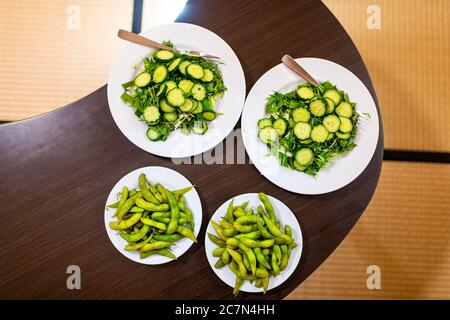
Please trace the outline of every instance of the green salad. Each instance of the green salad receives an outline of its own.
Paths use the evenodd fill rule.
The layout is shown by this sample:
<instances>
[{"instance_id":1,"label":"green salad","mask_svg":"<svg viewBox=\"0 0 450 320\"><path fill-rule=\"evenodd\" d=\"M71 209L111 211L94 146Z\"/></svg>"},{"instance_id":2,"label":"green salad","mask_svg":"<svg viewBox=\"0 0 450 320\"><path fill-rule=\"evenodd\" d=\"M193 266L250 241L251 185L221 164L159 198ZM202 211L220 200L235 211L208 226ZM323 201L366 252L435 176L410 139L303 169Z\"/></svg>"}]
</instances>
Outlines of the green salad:
<instances>
[{"instance_id":1,"label":"green salad","mask_svg":"<svg viewBox=\"0 0 450 320\"><path fill-rule=\"evenodd\" d=\"M179 128L185 133L204 134L208 128L208 122L213 121L219 114L214 110L215 100L225 92L226 88L216 62L208 61L200 57L183 54L179 51L157 50L150 56L144 59L143 63L144 69L132 80L123 84L124 92L121 97L124 102L135 108L135 115L148 124L147 136L151 141L166 140L171 132ZM173 48L171 41L165 41L165 45Z\"/></svg>"},{"instance_id":2,"label":"green salad","mask_svg":"<svg viewBox=\"0 0 450 320\"><path fill-rule=\"evenodd\" d=\"M296 90L283 94L276 91L268 97L266 104L266 111L269 116L258 121L258 138L269 147L272 153L278 156L281 166L304 172L315 177L320 169L326 166L332 158L339 154L352 150L356 145L354 141L357 129L358 114L355 109L356 104L350 101L348 95L329 82L323 82L320 87L315 87L308 83L302 84Z\"/></svg>"}]
</instances>

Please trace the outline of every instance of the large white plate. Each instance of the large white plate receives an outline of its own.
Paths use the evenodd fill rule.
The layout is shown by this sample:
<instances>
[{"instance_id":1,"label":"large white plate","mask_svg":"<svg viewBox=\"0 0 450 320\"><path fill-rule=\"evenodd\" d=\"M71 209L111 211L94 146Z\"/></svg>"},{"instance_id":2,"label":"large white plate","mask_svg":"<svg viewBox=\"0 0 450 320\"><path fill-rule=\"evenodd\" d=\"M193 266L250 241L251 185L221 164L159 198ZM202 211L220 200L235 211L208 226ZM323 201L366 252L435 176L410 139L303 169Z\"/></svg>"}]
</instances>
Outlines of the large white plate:
<instances>
[{"instance_id":1,"label":"large white plate","mask_svg":"<svg viewBox=\"0 0 450 320\"><path fill-rule=\"evenodd\" d=\"M123 92L121 84L131 80L137 71L132 68L133 64L139 65L143 59L151 53L154 49L131 43L127 44L122 50L112 67L108 81L108 99L110 110L114 120L122 133L135 145L146 151L159 156L176 158L192 156L211 149L219 143L229 134L236 124L241 114L243 108L246 90L244 73L238 58L231 48L222 38L210 31L197 25L182 23L174 23L165 25L160 25L141 33L145 37L161 42L170 39L179 50L194 49L221 57L224 63L220 68L227 91L221 98L217 100L216 111L223 113L210 123L207 133L203 135L184 135L178 130L173 131L166 141L151 142L146 136L147 125L134 115L134 109L123 102L120 97Z\"/></svg>"},{"instance_id":2,"label":"large white plate","mask_svg":"<svg viewBox=\"0 0 450 320\"><path fill-rule=\"evenodd\" d=\"M127 186L129 190L134 188L138 189L138 177L143 172L152 184L158 182L170 190L174 190L183 188L192 185L183 175L169 168L154 166L150 166L137 169L129 173L118 181L111 191L107 199L105 207L104 216L105 227L109 238L116 249L122 254L128 258L136 262L149 265L160 264L172 261L172 259L158 255L153 255L141 260L137 251L125 251L124 246L128 244L124 239L119 236L117 230L112 230L109 226L109 222L117 220L113 216L115 209L107 209L106 206L119 200L117 196L122 190L123 186ZM194 188L185 194L186 205L192 210L195 224L194 229L194 233L197 237L200 230L202 221L202 208L200 199L196 190ZM192 246L193 242L187 238L183 238L172 245L170 249L178 258Z\"/></svg>"},{"instance_id":3,"label":"large white plate","mask_svg":"<svg viewBox=\"0 0 450 320\"><path fill-rule=\"evenodd\" d=\"M286 93L305 81L281 63L268 71L255 83L246 100L242 117L242 132L244 144L251 161L262 174L273 183L280 187L293 192L303 194L321 194L337 190L347 185L359 176L368 165L376 149L379 133L379 122L376 106L369 91L355 75L347 69L331 61L315 58L300 58L295 60L307 70L314 77L320 81L329 81L348 94L351 101L357 103L356 109L362 113L368 113L370 117L369 121L361 120L356 137L354 142L358 145L351 151L333 159L331 164L320 171L316 177L280 166L278 159L274 156L268 156L268 148L257 137L257 121L266 115L265 110L266 98L275 91Z\"/></svg>"},{"instance_id":4,"label":"large white plate","mask_svg":"<svg viewBox=\"0 0 450 320\"><path fill-rule=\"evenodd\" d=\"M281 271L280 275L270 278L268 290L275 288L287 280L295 270L299 263L303 247L303 238L299 223L290 209L283 203L274 197L268 196L273 207L277 218L283 227L287 224L291 225L293 237L298 246L292 250L288 265L285 270ZM212 252L217 246L208 237L207 233L216 234L210 222L209 221L205 236L205 249L208 261L211 267L218 277L228 285L234 288L236 276L227 266L217 270L214 266L218 259L217 257L213 257ZM237 205L249 200L249 207L254 207L255 209L258 205L262 204L257 193L249 193L234 197L234 204ZM218 208L211 218L213 220L219 222L226 212L229 204L232 199L229 199ZM245 281L240 290L247 292L263 292L263 289L256 287L248 281Z\"/></svg>"}]
</instances>

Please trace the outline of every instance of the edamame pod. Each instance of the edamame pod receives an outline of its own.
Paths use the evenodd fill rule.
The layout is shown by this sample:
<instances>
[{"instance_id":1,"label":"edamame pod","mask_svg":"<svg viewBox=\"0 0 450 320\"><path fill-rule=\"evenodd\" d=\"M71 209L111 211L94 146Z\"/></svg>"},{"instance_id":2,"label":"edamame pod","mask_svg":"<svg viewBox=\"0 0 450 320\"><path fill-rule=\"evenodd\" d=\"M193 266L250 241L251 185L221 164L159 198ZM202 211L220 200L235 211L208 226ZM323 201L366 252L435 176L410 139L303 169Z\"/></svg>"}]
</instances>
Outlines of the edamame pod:
<instances>
[{"instance_id":1,"label":"edamame pod","mask_svg":"<svg viewBox=\"0 0 450 320\"><path fill-rule=\"evenodd\" d=\"M128 242L136 242L142 239L148 232L150 227L147 225L145 225L137 232L133 234L121 233L120 234L121 237Z\"/></svg>"},{"instance_id":2,"label":"edamame pod","mask_svg":"<svg viewBox=\"0 0 450 320\"><path fill-rule=\"evenodd\" d=\"M275 276L279 275L280 273L280 269L278 263L277 258L274 252L272 252L271 259L271 264L272 270Z\"/></svg>"},{"instance_id":3,"label":"edamame pod","mask_svg":"<svg viewBox=\"0 0 450 320\"><path fill-rule=\"evenodd\" d=\"M252 272L251 268L250 263L247 256L244 254L243 256L242 254L243 263L246 268L249 272Z\"/></svg>"},{"instance_id":4,"label":"edamame pod","mask_svg":"<svg viewBox=\"0 0 450 320\"><path fill-rule=\"evenodd\" d=\"M286 234L292 238L292 229L287 223L284 228L285 234Z\"/></svg>"},{"instance_id":5,"label":"edamame pod","mask_svg":"<svg viewBox=\"0 0 450 320\"><path fill-rule=\"evenodd\" d=\"M232 249L227 248L226 250L228 251L232 258L236 263L238 266L239 272L241 277L245 277L247 273L246 269L243 263L242 256L236 251L235 251Z\"/></svg>"},{"instance_id":6,"label":"edamame pod","mask_svg":"<svg viewBox=\"0 0 450 320\"><path fill-rule=\"evenodd\" d=\"M225 213L224 219L230 223L231 225L234 221L233 214L234 197L230 202L227 208L226 215Z\"/></svg>"},{"instance_id":7,"label":"edamame pod","mask_svg":"<svg viewBox=\"0 0 450 320\"><path fill-rule=\"evenodd\" d=\"M237 218L233 224L233 225L236 224L242 225L249 224L253 224L258 222L258 218L260 218L256 215L247 215Z\"/></svg>"},{"instance_id":8,"label":"edamame pod","mask_svg":"<svg viewBox=\"0 0 450 320\"><path fill-rule=\"evenodd\" d=\"M257 268L255 273L256 277L260 278L264 278L269 276L269 274L266 270L261 268Z\"/></svg>"},{"instance_id":9,"label":"edamame pod","mask_svg":"<svg viewBox=\"0 0 450 320\"><path fill-rule=\"evenodd\" d=\"M252 231L254 232L240 234L236 235L236 238L245 238L254 240L259 239L261 235L260 231Z\"/></svg>"},{"instance_id":10,"label":"edamame pod","mask_svg":"<svg viewBox=\"0 0 450 320\"><path fill-rule=\"evenodd\" d=\"M151 212L160 211L168 211L169 209L169 205L167 204L162 204L156 205L141 198L137 198L135 201L136 205L148 211L153 211Z\"/></svg>"},{"instance_id":11,"label":"edamame pod","mask_svg":"<svg viewBox=\"0 0 450 320\"><path fill-rule=\"evenodd\" d=\"M245 211L241 208L239 207L233 211L233 215L238 218L245 215Z\"/></svg>"},{"instance_id":12,"label":"edamame pod","mask_svg":"<svg viewBox=\"0 0 450 320\"><path fill-rule=\"evenodd\" d=\"M219 269L225 266L225 265L222 260L220 257L214 266L216 269Z\"/></svg>"},{"instance_id":13,"label":"edamame pod","mask_svg":"<svg viewBox=\"0 0 450 320\"><path fill-rule=\"evenodd\" d=\"M225 249L221 247L218 247L214 249L212 253L213 256L216 257L221 257L224 252L226 252L226 250Z\"/></svg>"},{"instance_id":14,"label":"edamame pod","mask_svg":"<svg viewBox=\"0 0 450 320\"><path fill-rule=\"evenodd\" d=\"M159 205L160 203L152 193L147 189L146 182L146 178L144 173L141 173L139 176L138 180L138 184L140 191L141 191L144 198L146 200L156 205Z\"/></svg>"},{"instance_id":15,"label":"edamame pod","mask_svg":"<svg viewBox=\"0 0 450 320\"><path fill-rule=\"evenodd\" d=\"M145 240L138 243L130 244L127 245L123 248L127 251L136 250L138 250L148 243L152 240L152 236L150 236L145 239Z\"/></svg>"},{"instance_id":16,"label":"edamame pod","mask_svg":"<svg viewBox=\"0 0 450 320\"><path fill-rule=\"evenodd\" d=\"M282 255L280 246L276 244L274 244L273 247L273 252L275 255L277 259L279 265L281 262L281 257Z\"/></svg>"},{"instance_id":17,"label":"edamame pod","mask_svg":"<svg viewBox=\"0 0 450 320\"><path fill-rule=\"evenodd\" d=\"M288 246L286 245L281 245L281 251L282 255L280 265L280 270L284 270L287 267L289 258Z\"/></svg>"},{"instance_id":18,"label":"edamame pod","mask_svg":"<svg viewBox=\"0 0 450 320\"><path fill-rule=\"evenodd\" d=\"M227 237L231 237L235 236L238 232L237 230L232 227L233 228L223 229L223 234Z\"/></svg>"},{"instance_id":19,"label":"edamame pod","mask_svg":"<svg viewBox=\"0 0 450 320\"><path fill-rule=\"evenodd\" d=\"M262 251L262 253L266 256L270 255L271 254L271 250L268 248L264 248Z\"/></svg>"},{"instance_id":20,"label":"edamame pod","mask_svg":"<svg viewBox=\"0 0 450 320\"><path fill-rule=\"evenodd\" d=\"M125 185L122 189L121 196L120 200L117 206L117 210L115 212L113 216L118 216L119 213L121 208L126 200L127 200L128 196L128 189Z\"/></svg>"},{"instance_id":21,"label":"edamame pod","mask_svg":"<svg viewBox=\"0 0 450 320\"><path fill-rule=\"evenodd\" d=\"M173 191L173 193L177 199L181 199L179 198L182 197L182 196L193 188L192 184L191 186L190 186L180 189Z\"/></svg>"},{"instance_id":22,"label":"edamame pod","mask_svg":"<svg viewBox=\"0 0 450 320\"><path fill-rule=\"evenodd\" d=\"M281 232L271 220L265 216L263 217L266 223L266 225L271 234L276 237L280 238L286 241L288 244L293 242L293 239L287 235Z\"/></svg>"},{"instance_id":23,"label":"edamame pod","mask_svg":"<svg viewBox=\"0 0 450 320\"><path fill-rule=\"evenodd\" d=\"M245 255L248 259L250 267L250 269L253 275L255 274L257 265L257 260L253 250L246 246L242 241L238 241L238 247L243 251Z\"/></svg>"},{"instance_id":24,"label":"edamame pod","mask_svg":"<svg viewBox=\"0 0 450 320\"><path fill-rule=\"evenodd\" d=\"M262 279L263 283L263 292L265 295L268 289L269 283L269 276L267 277Z\"/></svg>"},{"instance_id":25,"label":"edamame pod","mask_svg":"<svg viewBox=\"0 0 450 320\"><path fill-rule=\"evenodd\" d=\"M157 249L159 250L155 250L147 252L141 252L140 255L140 259L143 259L148 257L149 256L156 254L160 255L165 256L171 259L175 260L178 258L168 249Z\"/></svg>"},{"instance_id":26,"label":"edamame pod","mask_svg":"<svg viewBox=\"0 0 450 320\"><path fill-rule=\"evenodd\" d=\"M210 233L206 233L208 234L208 238L214 243L220 247L225 247L226 243L225 241L221 239Z\"/></svg>"},{"instance_id":27,"label":"edamame pod","mask_svg":"<svg viewBox=\"0 0 450 320\"><path fill-rule=\"evenodd\" d=\"M148 218L141 218L140 220L143 224L151 226L157 228L161 230L167 230L167 225L161 222L158 222Z\"/></svg>"},{"instance_id":28,"label":"edamame pod","mask_svg":"<svg viewBox=\"0 0 450 320\"><path fill-rule=\"evenodd\" d=\"M253 226L251 225L244 225L238 224L235 222L234 224L233 222L233 227L237 230L242 233L248 233L253 231Z\"/></svg>"},{"instance_id":29,"label":"edamame pod","mask_svg":"<svg viewBox=\"0 0 450 320\"><path fill-rule=\"evenodd\" d=\"M156 187L157 190L162 197L164 203L168 203L169 200L167 196L166 190L160 183L156 183L155 187Z\"/></svg>"},{"instance_id":30,"label":"edamame pod","mask_svg":"<svg viewBox=\"0 0 450 320\"><path fill-rule=\"evenodd\" d=\"M238 276L236 276L235 285L233 290L233 294L236 296L238 294L241 287L244 281L243 279Z\"/></svg>"},{"instance_id":31,"label":"edamame pod","mask_svg":"<svg viewBox=\"0 0 450 320\"><path fill-rule=\"evenodd\" d=\"M116 202L107 206L107 208L116 209L118 208L120 200Z\"/></svg>"},{"instance_id":32,"label":"edamame pod","mask_svg":"<svg viewBox=\"0 0 450 320\"><path fill-rule=\"evenodd\" d=\"M274 238L273 236L262 224L258 223L258 228L263 238L269 239L273 239Z\"/></svg>"},{"instance_id":33,"label":"edamame pod","mask_svg":"<svg viewBox=\"0 0 450 320\"><path fill-rule=\"evenodd\" d=\"M239 244L239 240L235 238L230 238L226 241L226 245L231 247L234 248L238 246Z\"/></svg>"},{"instance_id":34,"label":"edamame pod","mask_svg":"<svg viewBox=\"0 0 450 320\"><path fill-rule=\"evenodd\" d=\"M171 244L171 242L158 241L154 241L156 242L149 243L143 246L140 250L142 252L148 252L154 250L168 248Z\"/></svg>"},{"instance_id":35,"label":"edamame pod","mask_svg":"<svg viewBox=\"0 0 450 320\"><path fill-rule=\"evenodd\" d=\"M193 231L186 227L182 226L178 226L176 231L182 235L186 237L195 242L197 242L197 240Z\"/></svg>"},{"instance_id":36,"label":"edamame pod","mask_svg":"<svg viewBox=\"0 0 450 320\"><path fill-rule=\"evenodd\" d=\"M229 252L226 250L225 249L222 253L221 258L223 262L225 265L229 264L231 258Z\"/></svg>"},{"instance_id":37,"label":"edamame pod","mask_svg":"<svg viewBox=\"0 0 450 320\"><path fill-rule=\"evenodd\" d=\"M238 239L245 245L251 248L269 248L273 246L274 244L274 239L268 239L260 241L256 241L251 239L243 238Z\"/></svg>"},{"instance_id":38,"label":"edamame pod","mask_svg":"<svg viewBox=\"0 0 450 320\"><path fill-rule=\"evenodd\" d=\"M121 219L122 219L127 212L135 205L136 198L135 198L137 194L136 195L132 197L127 199L118 210L118 218Z\"/></svg>"},{"instance_id":39,"label":"edamame pod","mask_svg":"<svg viewBox=\"0 0 450 320\"><path fill-rule=\"evenodd\" d=\"M240 277L245 280L252 281L256 280L257 279L256 276L254 276L250 274L245 274L245 276L243 276L241 275L237 264L233 261L231 261L229 265L228 265L230 269L235 275Z\"/></svg>"},{"instance_id":40,"label":"edamame pod","mask_svg":"<svg viewBox=\"0 0 450 320\"><path fill-rule=\"evenodd\" d=\"M221 227L225 229L229 229L233 228L233 224L229 222L224 218L219 222L221 223L219 223Z\"/></svg>"},{"instance_id":41,"label":"edamame pod","mask_svg":"<svg viewBox=\"0 0 450 320\"><path fill-rule=\"evenodd\" d=\"M216 221L211 220L211 223L217 234L222 240L226 241L228 240L228 236L227 238L223 233L223 230L221 226L215 222Z\"/></svg>"},{"instance_id":42,"label":"edamame pod","mask_svg":"<svg viewBox=\"0 0 450 320\"><path fill-rule=\"evenodd\" d=\"M155 240L169 242L175 242L182 239L183 237L182 235L178 233L173 233L175 234L167 235L169 234L164 234L154 235L153 237Z\"/></svg>"},{"instance_id":43,"label":"edamame pod","mask_svg":"<svg viewBox=\"0 0 450 320\"><path fill-rule=\"evenodd\" d=\"M142 208L137 206L133 206L129 211L131 213L142 212L146 211Z\"/></svg>"},{"instance_id":44,"label":"edamame pod","mask_svg":"<svg viewBox=\"0 0 450 320\"><path fill-rule=\"evenodd\" d=\"M258 278L255 283L255 287L260 288L262 288L263 285L262 280L261 278Z\"/></svg>"},{"instance_id":45,"label":"edamame pod","mask_svg":"<svg viewBox=\"0 0 450 320\"><path fill-rule=\"evenodd\" d=\"M263 253L262 252L261 248L254 248L253 250L257 259L258 263L263 266L267 269L271 269L270 264L267 262L265 257Z\"/></svg>"},{"instance_id":46,"label":"edamame pod","mask_svg":"<svg viewBox=\"0 0 450 320\"><path fill-rule=\"evenodd\" d=\"M249 201L244 201L246 202L242 203L239 207L243 209L244 210L245 210L249 203Z\"/></svg>"},{"instance_id":47,"label":"edamame pod","mask_svg":"<svg viewBox=\"0 0 450 320\"><path fill-rule=\"evenodd\" d=\"M178 202L178 204L179 210L180 210L186 214L188 220L192 225L194 228L194 219L192 211L183 203L182 202Z\"/></svg>"},{"instance_id":48,"label":"edamame pod","mask_svg":"<svg viewBox=\"0 0 450 320\"><path fill-rule=\"evenodd\" d=\"M167 227L167 234L171 234L178 230L176 229L178 228L179 212L178 202L177 201L172 193L166 189L165 189L160 185L168 201L171 213L171 219ZM182 232L177 231L181 234L184 235ZM183 232L184 232L185 227L184 229L183 227ZM196 243L196 240L194 236L195 241Z\"/></svg>"},{"instance_id":49,"label":"edamame pod","mask_svg":"<svg viewBox=\"0 0 450 320\"><path fill-rule=\"evenodd\" d=\"M258 195L263 204L265 208L265 210L272 221L277 221L274 212L274 210L268 198L264 193L260 192Z\"/></svg>"},{"instance_id":50,"label":"edamame pod","mask_svg":"<svg viewBox=\"0 0 450 320\"><path fill-rule=\"evenodd\" d=\"M127 220L115 221L109 223L110 228L114 230L123 230L127 229L131 227L139 221L142 215L142 213L135 213L128 219Z\"/></svg>"}]
</instances>

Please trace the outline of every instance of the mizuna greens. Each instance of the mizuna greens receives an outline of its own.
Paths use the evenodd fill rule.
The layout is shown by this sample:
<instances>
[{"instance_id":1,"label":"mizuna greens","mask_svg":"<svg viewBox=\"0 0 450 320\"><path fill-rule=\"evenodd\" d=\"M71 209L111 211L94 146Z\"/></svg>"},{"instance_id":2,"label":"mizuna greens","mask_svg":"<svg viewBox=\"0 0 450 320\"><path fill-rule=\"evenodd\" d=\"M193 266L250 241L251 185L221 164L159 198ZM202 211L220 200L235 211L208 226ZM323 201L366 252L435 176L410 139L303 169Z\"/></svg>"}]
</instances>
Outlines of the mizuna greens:
<instances>
[{"instance_id":1,"label":"mizuna greens","mask_svg":"<svg viewBox=\"0 0 450 320\"><path fill-rule=\"evenodd\" d=\"M178 51L158 50L143 60L144 69L132 80L122 85L124 92L121 97L124 102L135 108L135 115L148 124L147 136L151 141L166 140L171 132L179 128L186 134L192 132L201 135L207 131L209 122L214 120L219 114L214 109L216 99L224 93L226 89L217 63L194 56L183 54ZM164 44L173 48L173 44L167 40Z\"/></svg>"},{"instance_id":2,"label":"mizuna greens","mask_svg":"<svg viewBox=\"0 0 450 320\"><path fill-rule=\"evenodd\" d=\"M272 153L278 156L281 165L295 170L302 171L315 177L320 169L326 166L336 155L352 150L357 145L353 142L357 129L358 114L355 110L356 104L350 101L348 95L329 82L323 82L320 87L315 87L308 83L302 84L296 90L283 94L276 91L268 97L266 104L266 111L269 117L258 120L259 139L269 147Z\"/></svg>"}]
</instances>

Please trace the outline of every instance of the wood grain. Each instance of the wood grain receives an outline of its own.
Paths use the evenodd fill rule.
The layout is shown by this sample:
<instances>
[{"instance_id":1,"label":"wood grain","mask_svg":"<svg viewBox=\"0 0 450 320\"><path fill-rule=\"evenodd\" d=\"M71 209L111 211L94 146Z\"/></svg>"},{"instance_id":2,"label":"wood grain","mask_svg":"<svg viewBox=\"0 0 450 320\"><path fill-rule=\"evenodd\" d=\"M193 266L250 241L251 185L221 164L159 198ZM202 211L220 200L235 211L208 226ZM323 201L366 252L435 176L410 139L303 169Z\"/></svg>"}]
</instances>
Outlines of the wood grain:
<instances>
[{"instance_id":1,"label":"wood grain","mask_svg":"<svg viewBox=\"0 0 450 320\"><path fill-rule=\"evenodd\" d=\"M177 261L163 266L144 266L131 262L115 251L106 234L103 223L103 210L108 193L118 179L130 171L143 166L160 165L175 169L195 183L204 207L203 220L208 221L213 212L226 200L241 193L263 191L278 198L291 208L299 220L304 236L304 251L298 268L285 284L269 292L264 299L282 299L311 274L341 242L356 222L368 204L376 187L381 169L383 148L383 131L381 127L379 141L375 154L366 170L351 184L333 193L317 196L303 196L284 191L270 183L251 165L176 165L169 159L160 158L144 152L126 140L114 124L107 105L106 86L84 98L49 114L24 121L0 126L0 195L2 218L0 245L0 296L7 299L22 298L153 299L199 299L232 298L231 289L215 276L207 263L202 240ZM277 64L283 54L288 53L295 57L316 56L336 61L353 71L367 86L376 100L369 76L359 55L348 36L337 21L321 2L313 0L285 1L281 7L276 1L263 0L256 2L226 1L198 1L190 1L178 20L202 25L223 37L236 51L244 68L248 89L268 69ZM73 264L79 265L82 271L82 290L68 290L66 286L66 267ZM244 299L260 299L264 296L244 293L237 297ZM265 43L278 43L267 51ZM205 222L199 237L204 238Z\"/></svg>"}]
</instances>

